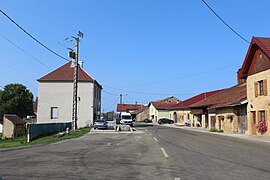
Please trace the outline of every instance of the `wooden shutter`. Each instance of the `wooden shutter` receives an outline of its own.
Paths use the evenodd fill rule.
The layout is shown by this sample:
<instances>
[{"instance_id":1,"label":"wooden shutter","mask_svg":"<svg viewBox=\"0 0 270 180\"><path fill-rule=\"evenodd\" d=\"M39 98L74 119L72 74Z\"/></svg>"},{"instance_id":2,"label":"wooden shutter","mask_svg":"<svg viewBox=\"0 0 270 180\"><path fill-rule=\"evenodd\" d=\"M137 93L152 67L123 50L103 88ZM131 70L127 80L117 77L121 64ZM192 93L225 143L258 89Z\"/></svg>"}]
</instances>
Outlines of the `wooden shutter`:
<instances>
[{"instance_id":1,"label":"wooden shutter","mask_svg":"<svg viewBox=\"0 0 270 180\"><path fill-rule=\"evenodd\" d=\"M267 96L268 92L267 94L267 80L265 80L267 79L263 80L263 90L264 96Z\"/></svg>"},{"instance_id":2,"label":"wooden shutter","mask_svg":"<svg viewBox=\"0 0 270 180\"><path fill-rule=\"evenodd\" d=\"M254 85L255 97L258 97L258 85L259 83L258 82L254 82Z\"/></svg>"},{"instance_id":3,"label":"wooden shutter","mask_svg":"<svg viewBox=\"0 0 270 180\"><path fill-rule=\"evenodd\" d=\"M266 118L267 115L265 110L264 113L265 118L264 116L265 119L265 124L267 121L267 116Z\"/></svg>"}]
</instances>

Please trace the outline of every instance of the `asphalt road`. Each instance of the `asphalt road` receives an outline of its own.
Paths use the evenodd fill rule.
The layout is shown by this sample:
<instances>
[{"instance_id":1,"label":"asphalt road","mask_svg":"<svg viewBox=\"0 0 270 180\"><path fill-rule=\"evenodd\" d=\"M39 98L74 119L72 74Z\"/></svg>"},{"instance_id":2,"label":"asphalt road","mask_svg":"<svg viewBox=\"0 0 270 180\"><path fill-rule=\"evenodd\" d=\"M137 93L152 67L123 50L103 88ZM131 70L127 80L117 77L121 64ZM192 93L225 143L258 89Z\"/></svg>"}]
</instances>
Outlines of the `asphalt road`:
<instances>
[{"instance_id":1,"label":"asphalt road","mask_svg":"<svg viewBox=\"0 0 270 180\"><path fill-rule=\"evenodd\" d=\"M159 141L158 143L166 149L168 156L169 166L172 170L171 173L174 177L178 176L182 179L202 179L211 180L209 179L218 180L224 179L233 180L247 180L270 179L270 144L232 137L223 136L187 130L156 126L153 128L147 130Z\"/></svg>"},{"instance_id":2,"label":"asphalt road","mask_svg":"<svg viewBox=\"0 0 270 180\"><path fill-rule=\"evenodd\" d=\"M155 126L151 127L141 127L139 128L142 133L127 134L107 133L91 133L81 138L62 142L9 149L0 149L0 179L102 179L169 179L173 180L196 179L270 179L270 144L223 136L161 126Z\"/></svg>"}]
</instances>

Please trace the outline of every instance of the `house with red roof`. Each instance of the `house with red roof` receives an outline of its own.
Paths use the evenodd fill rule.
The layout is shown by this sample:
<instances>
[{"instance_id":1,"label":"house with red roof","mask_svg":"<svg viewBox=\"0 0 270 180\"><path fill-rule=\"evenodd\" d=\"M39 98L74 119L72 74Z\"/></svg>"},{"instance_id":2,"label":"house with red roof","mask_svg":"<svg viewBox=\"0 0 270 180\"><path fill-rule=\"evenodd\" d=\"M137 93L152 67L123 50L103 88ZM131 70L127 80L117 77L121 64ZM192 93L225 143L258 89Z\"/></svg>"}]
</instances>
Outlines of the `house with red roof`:
<instances>
[{"instance_id":1,"label":"house with red roof","mask_svg":"<svg viewBox=\"0 0 270 180\"><path fill-rule=\"evenodd\" d=\"M168 108L169 112L169 118L173 120L175 121L173 122L180 124L180 125L191 124L198 124L196 123L202 124L206 124L205 122L201 123L202 122L198 122L196 115L195 118L191 112L191 108L189 106L195 103L203 100L223 90L214 90L216 91L211 91L202 93L198 95L192 97L183 101L179 102L176 104Z\"/></svg>"},{"instance_id":2,"label":"house with red roof","mask_svg":"<svg viewBox=\"0 0 270 180\"><path fill-rule=\"evenodd\" d=\"M71 61L42 77L38 79L38 91L37 114L37 123L55 123L72 122L73 96L73 83L74 69L71 65ZM84 127L93 124L100 114L101 104L101 94L102 86L94 79L82 68L79 65L78 70L78 127Z\"/></svg>"},{"instance_id":3,"label":"house with red roof","mask_svg":"<svg viewBox=\"0 0 270 180\"><path fill-rule=\"evenodd\" d=\"M160 100L151 102L148 104L149 112L149 119L153 121L153 122L157 122L160 118L169 118L169 112L168 108L170 108L172 106L177 104L180 100L172 96L172 97L167 98Z\"/></svg>"},{"instance_id":4,"label":"house with red roof","mask_svg":"<svg viewBox=\"0 0 270 180\"><path fill-rule=\"evenodd\" d=\"M144 119L148 119L149 117L149 110L148 106L142 106L140 109L136 110L131 113L132 116L136 118L134 119L138 122L142 122Z\"/></svg>"},{"instance_id":5,"label":"house with red roof","mask_svg":"<svg viewBox=\"0 0 270 180\"><path fill-rule=\"evenodd\" d=\"M247 119L248 123L247 132L249 134L257 135L270 136L270 132L269 128L270 124L270 94L269 90L270 74L270 38L253 37L249 46L248 50L241 68L238 72L238 82L246 82L247 90L247 99L248 103L247 110Z\"/></svg>"},{"instance_id":6,"label":"house with red roof","mask_svg":"<svg viewBox=\"0 0 270 180\"><path fill-rule=\"evenodd\" d=\"M246 126L247 122L246 113L247 102L246 85L245 83L241 83L236 85L229 88L223 90L207 98L190 105L191 111L195 116L204 117L206 125L202 127L211 129L212 128L229 133L235 133L237 132L242 133L246 133Z\"/></svg>"},{"instance_id":7,"label":"house with red roof","mask_svg":"<svg viewBox=\"0 0 270 180\"><path fill-rule=\"evenodd\" d=\"M117 110L116 110L118 113L123 112L127 112L132 113L132 112L137 110L144 106L145 105L139 104L117 104Z\"/></svg>"}]
</instances>

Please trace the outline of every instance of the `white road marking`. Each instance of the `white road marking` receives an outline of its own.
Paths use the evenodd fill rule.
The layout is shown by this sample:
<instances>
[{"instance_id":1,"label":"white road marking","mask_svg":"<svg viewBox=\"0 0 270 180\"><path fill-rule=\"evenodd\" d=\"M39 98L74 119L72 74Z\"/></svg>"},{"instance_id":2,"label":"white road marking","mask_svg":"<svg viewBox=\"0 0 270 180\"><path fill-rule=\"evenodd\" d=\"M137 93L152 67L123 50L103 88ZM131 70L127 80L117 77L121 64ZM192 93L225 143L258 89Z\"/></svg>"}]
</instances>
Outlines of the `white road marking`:
<instances>
[{"instance_id":1,"label":"white road marking","mask_svg":"<svg viewBox=\"0 0 270 180\"><path fill-rule=\"evenodd\" d=\"M177 177L175 177L174 180L181 180L181 178Z\"/></svg>"},{"instance_id":2,"label":"white road marking","mask_svg":"<svg viewBox=\"0 0 270 180\"><path fill-rule=\"evenodd\" d=\"M145 131L148 131L146 128Z\"/></svg>"},{"instance_id":3,"label":"white road marking","mask_svg":"<svg viewBox=\"0 0 270 180\"><path fill-rule=\"evenodd\" d=\"M151 133L148 134L153 135Z\"/></svg>"},{"instance_id":4,"label":"white road marking","mask_svg":"<svg viewBox=\"0 0 270 180\"><path fill-rule=\"evenodd\" d=\"M165 149L163 148L161 148L162 153L163 151L164 157L168 158L169 157Z\"/></svg>"},{"instance_id":5,"label":"white road marking","mask_svg":"<svg viewBox=\"0 0 270 180\"><path fill-rule=\"evenodd\" d=\"M158 139L154 137L154 139L156 142L160 142L157 140Z\"/></svg>"}]
</instances>

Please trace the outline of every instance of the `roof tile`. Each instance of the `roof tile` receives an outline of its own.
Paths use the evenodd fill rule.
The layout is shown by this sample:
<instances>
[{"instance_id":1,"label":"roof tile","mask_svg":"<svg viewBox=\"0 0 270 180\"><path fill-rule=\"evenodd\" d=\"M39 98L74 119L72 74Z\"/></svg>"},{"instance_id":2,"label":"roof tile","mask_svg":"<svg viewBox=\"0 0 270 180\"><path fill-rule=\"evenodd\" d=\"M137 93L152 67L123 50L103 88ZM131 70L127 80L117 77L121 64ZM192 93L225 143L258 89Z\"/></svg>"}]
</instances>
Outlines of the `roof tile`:
<instances>
[{"instance_id":1,"label":"roof tile","mask_svg":"<svg viewBox=\"0 0 270 180\"><path fill-rule=\"evenodd\" d=\"M246 83L242 83L244 84L240 84L233 86L218 93L213 95L206 99L193 104L190 107L196 108L201 107L209 107L213 106L218 107L225 107L241 103L239 102L247 98L246 85Z\"/></svg>"},{"instance_id":2,"label":"roof tile","mask_svg":"<svg viewBox=\"0 0 270 180\"><path fill-rule=\"evenodd\" d=\"M198 95L192 97L184 101L178 103L170 107L170 109L174 109L187 108L191 105L195 103L205 99L224 90L225 89L220 89L222 90L216 90L202 93Z\"/></svg>"},{"instance_id":3,"label":"roof tile","mask_svg":"<svg viewBox=\"0 0 270 180\"><path fill-rule=\"evenodd\" d=\"M70 61L57 69L44 76L37 80L40 81L73 81L74 77L74 71L72 67L70 67L71 65L71 61ZM88 81L93 82L93 78L88 75L79 65L78 70L78 81Z\"/></svg>"}]
</instances>

